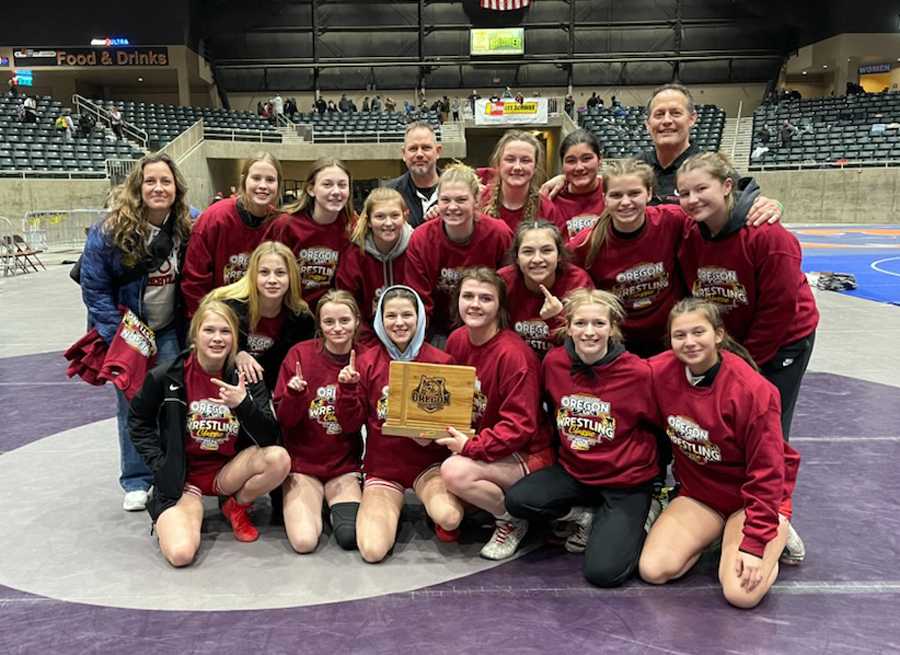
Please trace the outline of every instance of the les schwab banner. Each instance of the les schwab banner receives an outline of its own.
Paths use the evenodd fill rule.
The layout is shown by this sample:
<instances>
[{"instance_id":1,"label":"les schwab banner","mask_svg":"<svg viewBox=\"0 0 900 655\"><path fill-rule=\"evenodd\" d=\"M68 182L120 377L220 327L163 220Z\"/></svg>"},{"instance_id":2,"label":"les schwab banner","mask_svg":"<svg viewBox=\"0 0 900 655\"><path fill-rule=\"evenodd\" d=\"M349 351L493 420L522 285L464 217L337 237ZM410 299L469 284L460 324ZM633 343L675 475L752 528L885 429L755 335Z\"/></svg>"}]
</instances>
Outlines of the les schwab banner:
<instances>
[{"instance_id":1,"label":"les schwab banner","mask_svg":"<svg viewBox=\"0 0 900 655\"><path fill-rule=\"evenodd\" d=\"M42 66L65 67L114 67L137 66L170 66L170 60L167 47L137 47L101 49L86 47L75 47L73 48L15 48L14 53L15 67L38 67Z\"/></svg>"},{"instance_id":2,"label":"les schwab banner","mask_svg":"<svg viewBox=\"0 0 900 655\"><path fill-rule=\"evenodd\" d=\"M475 125L510 125L533 124L548 124L548 100L544 98L529 98L520 103L511 98L507 98L497 101L492 101L488 99L478 99L475 104Z\"/></svg>"}]
</instances>

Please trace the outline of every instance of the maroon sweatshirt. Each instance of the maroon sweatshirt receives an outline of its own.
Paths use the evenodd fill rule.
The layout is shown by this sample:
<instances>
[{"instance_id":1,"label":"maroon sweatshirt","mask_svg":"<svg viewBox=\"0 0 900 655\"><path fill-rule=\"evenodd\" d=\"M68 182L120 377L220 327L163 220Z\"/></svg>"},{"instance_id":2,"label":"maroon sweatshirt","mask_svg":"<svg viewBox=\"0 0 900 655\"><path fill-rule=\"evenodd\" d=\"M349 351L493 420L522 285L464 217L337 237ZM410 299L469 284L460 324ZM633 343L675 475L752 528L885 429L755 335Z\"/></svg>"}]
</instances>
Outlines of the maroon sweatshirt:
<instances>
[{"instance_id":1,"label":"maroon sweatshirt","mask_svg":"<svg viewBox=\"0 0 900 655\"><path fill-rule=\"evenodd\" d=\"M407 252L405 251L391 261L379 261L372 255L363 251L355 244L350 244L341 257L336 278L336 288L349 291L354 297L360 309L362 320L357 336L357 342L368 347L376 346L380 343L374 333L372 324L377 306L378 299L385 288L395 285L410 285L407 276Z\"/></svg>"},{"instance_id":2,"label":"maroon sweatshirt","mask_svg":"<svg viewBox=\"0 0 900 655\"><path fill-rule=\"evenodd\" d=\"M692 221L687 227L678 255L679 262L691 295L712 301L724 309L723 319L728 333L744 345L759 366L769 361L781 347L803 339L814 331L818 323L819 315L814 298L801 267L801 250L796 237L779 224L765 224L755 228L747 227L733 220L734 230L714 239L702 234L699 225Z\"/></svg>"},{"instance_id":3,"label":"maroon sweatshirt","mask_svg":"<svg viewBox=\"0 0 900 655\"><path fill-rule=\"evenodd\" d=\"M467 328L463 326L454 331L448 338L446 349L457 363L476 367L476 391L474 401L472 426L477 434L468 441L460 454L476 460L493 462L517 453L537 453L550 447L551 431L549 423L540 406L540 364L538 358L522 339L511 330L502 330L485 344L477 347L470 342Z\"/></svg>"},{"instance_id":4,"label":"maroon sweatshirt","mask_svg":"<svg viewBox=\"0 0 900 655\"><path fill-rule=\"evenodd\" d=\"M284 444L292 459L292 472L306 474L326 481L361 468L362 438L359 430L345 431L337 418L335 407L336 403L339 371L349 362L349 354L343 357L329 353L318 339L311 339L294 345L288 352L281 366L274 396L277 417L281 428ZM297 362L301 367L302 373L308 387L301 393L288 387L288 383L295 374Z\"/></svg>"},{"instance_id":5,"label":"maroon sweatshirt","mask_svg":"<svg viewBox=\"0 0 900 655\"><path fill-rule=\"evenodd\" d=\"M245 275L251 253L262 242L266 223L253 228L244 221L238 211L235 198L229 198L215 203L202 213L192 231L186 253L181 283L188 318L193 315L204 296L215 288L238 281Z\"/></svg>"},{"instance_id":6,"label":"maroon sweatshirt","mask_svg":"<svg viewBox=\"0 0 900 655\"><path fill-rule=\"evenodd\" d=\"M729 352L721 352L721 367L709 387L695 387L688 382L684 364L677 359L671 350L650 360L653 376L653 387L661 419L673 446L675 478L682 484L681 493L705 504L725 517L743 508L746 518L740 550L762 558L765 545L777 535L779 511L789 502L795 486L800 457L782 438L779 391L739 357Z\"/></svg>"},{"instance_id":7,"label":"maroon sweatshirt","mask_svg":"<svg viewBox=\"0 0 900 655\"><path fill-rule=\"evenodd\" d=\"M677 204L646 207L645 222L638 234L631 238L620 236L610 227L607 237L588 271L596 287L613 293L622 301L626 314L623 331L627 347L642 352L657 353L664 349L666 327L669 311L685 294L677 266L676 257L683 233L690 220ZM579 233L568 245L573 254L574 263L583 267L589 250L590 228Z\"/></svg>"},{"instance_id":8,"label":"maroon sweatshirt","mask_svg":"<svg viewBox=\"0 0 900 655\"><path fill-rule=\"evenodd\" d=\"M433 442L423 447L410 438L383 435L382 427L387 416L389 368L391 359L383 345L369 349L356 359L361 381L357 384L339 384L336 409L338 420L345 431L356 431L366 425L366 443L363 468L367 476L372 476L401 484L405 488L411 488L417 476L425 469L444 460L449 454L448 449ZM427 363L448 364L455 363L451 356L425 343L414 361Z\"/></svg>"},{"instance_id":9,"label":"maroon sweatshirt","mask_svg":"<svg viewBox=\"0 0 900 655\"><path fill-rule=\"evenodd\" d=\"M651 388L651 372L648 362L628 352L623 352L609 362L590 367L590 371L575 369L570 355L562 345L548 353L542 364L542 381L544 396L555 419L560 441L559 460L564 469L577 480L585 484L607 487L629 487L643 484L654 478L658 469L655 440L650 427L658 422L657 411Z\"/></svg>"},{"instance_id":10,"label":"maroon sweatshirt","mask_svg":"<svg viewBox=\"0 0 900 655\"><path fill-rule=\"evenodd\" d=\"M594 191L582 194L575 194L568 191L568 185L554 198L550 200L547 214L545 218L557 225L565 239L571 239L583 230L592 226L597 218L601 215L605 207L604 189L601 182Z\"/></svg>"},{"instance_id":11,"label":"maroon sweatshirt","mask_svg":"<svg viewBox=\"0 0 900 655\"><path fill-rule=\"evenodd\" d=\"M329 289L334 287L335 275L340 258L349 244L346 221L341 217L330 225L321 225L315 222L307 210L296 214L283 214L271 223L266 231L264 240L274 240L286 244L297 258L301 277L303 298L314 312L318 299Z\"/></svg>"},{"instance_id":12,"label":"maroon sweatshirt","mask_svg":"<svg viewBox=\"0 0 900 655\"><path fill-rule=\"evenodd\" d=\"M451 310L452 295L463 269L476 266L486 266L496 270L508 252L513 238L509 228L501 221L483 215L475 221L474 232L465 244L455 243L447 237L442 220L429 220L414 230L407 252L407 279L409 284L421 297L429 317L429 332L446 335L450 331L451 317L457 313Z\"/></svg>"},{"instance_id":13,"label":"maroon sweatshirt","mask_svg":"<svg viewBox=\"0 0 900 655\"><path fill-rule=\"evenodd\" d=\"M499 215L497 218L502 221L514 232L524 217L525 206L515 210L506 208L501 202L499 208ZM545 218L554 210L550 201L546 196L540 195L538 206L535 216L537 218ZM490 185L486 186L482 192L480 199L480 204L482 208L486 210L490 205L494 190L492 182Z\"/></svg>"},{"instance_id":14,"label":"maroon sweatshirt","mask_svg":"<svg viewBox=\"0 0 900 655\"><path fill-rule=\"evenodd\" d=\"M510 265L500 269L498 273L507 285L509 314L511 326L515 331L535 352L539 357L543 357L554 345L562 340L553 336L557 329L565 326L565 318L563 312L545 322L540 317L540 310L546 298L540 291L536 293L527 288L522 274L517 265ZM571 290L581 288L595 288L590 277L583 269L565 263L558 274L550 292L562 301Z\"/></svg>"}]
</instances>

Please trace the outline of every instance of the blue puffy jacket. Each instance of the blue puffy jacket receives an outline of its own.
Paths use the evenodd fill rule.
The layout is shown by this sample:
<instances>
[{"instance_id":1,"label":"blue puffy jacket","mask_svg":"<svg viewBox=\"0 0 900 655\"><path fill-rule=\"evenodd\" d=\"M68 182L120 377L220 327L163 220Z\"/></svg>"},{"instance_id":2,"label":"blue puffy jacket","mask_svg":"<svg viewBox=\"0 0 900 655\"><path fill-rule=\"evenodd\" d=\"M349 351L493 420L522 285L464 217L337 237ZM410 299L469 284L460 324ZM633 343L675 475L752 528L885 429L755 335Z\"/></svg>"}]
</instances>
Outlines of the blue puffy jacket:
<instances>
[{"instance_id":1,"label":"blue puffy jacket","mask_svg":"<svg viewBox=\"0 0 900 655\"><path fill-rule=\"evenodd\" d=\"M88 327L94 327L107 344L111 342L123 316L118 307L123 306L133 311L140 319L144 320L142 302L149 275L145 274L137 279L122 283L128 272L122 261L122 253L109 239L101 222L90 227L81 261L80 281L83 301L88 309ZM175 310L176 326L182 327L180 294ZM178 268L180 279L186 243L179 247ZM176 289L180 288L180 281L176 278Z\"/></svg>"}]
</instances>

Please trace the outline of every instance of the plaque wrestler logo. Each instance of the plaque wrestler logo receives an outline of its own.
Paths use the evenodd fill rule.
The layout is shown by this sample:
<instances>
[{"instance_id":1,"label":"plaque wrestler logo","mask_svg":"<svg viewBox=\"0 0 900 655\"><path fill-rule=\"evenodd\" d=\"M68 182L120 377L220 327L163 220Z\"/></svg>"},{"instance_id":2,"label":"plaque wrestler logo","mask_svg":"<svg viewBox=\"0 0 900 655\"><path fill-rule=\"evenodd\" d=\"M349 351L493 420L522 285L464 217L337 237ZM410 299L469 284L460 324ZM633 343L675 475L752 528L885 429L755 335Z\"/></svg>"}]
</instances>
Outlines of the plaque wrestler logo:
<instances>
[{"instance_id":1,"label":"plaque wrestler logo","mask_svg":"<svg viewBox=\"0 0 900 655\"><path fill-rule=\"evenodd\" d=\"M411 393L411 398L419 408L428 413L434 413L448 406L450 402L450 394L446 387L446 379L439 377L434 377L422 376L417 387Z\"/></svg>"},{"instance_id":2,"label":"plaque wrestler logo","mask_svg":"<svg viewBox=\"0 0 900 655\"><path fill-rule=\"evenodd\" d=\"M389 397L389 386L385 385L382 390L381 395L376 404L376 412L378 420L383 422L387 418Z\"/></svg>"}]
</instances>

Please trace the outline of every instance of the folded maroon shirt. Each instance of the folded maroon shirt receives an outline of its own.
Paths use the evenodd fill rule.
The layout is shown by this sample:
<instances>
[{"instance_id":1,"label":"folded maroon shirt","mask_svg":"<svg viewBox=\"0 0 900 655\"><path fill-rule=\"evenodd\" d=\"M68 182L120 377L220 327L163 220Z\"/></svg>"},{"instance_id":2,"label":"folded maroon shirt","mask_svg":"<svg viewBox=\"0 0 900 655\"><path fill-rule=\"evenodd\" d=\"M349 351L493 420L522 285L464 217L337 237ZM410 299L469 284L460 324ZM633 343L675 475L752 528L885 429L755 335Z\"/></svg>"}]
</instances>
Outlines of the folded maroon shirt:
<instances>
[{"instance_id":1,"label":"folded maroon shirt","mask_svg":"<svg viewBox=\"0 0 900 655\"><path fill-rule=\"evenodd\" d=\"M100 377L100 372L107 354L108 347L96 329L92 329L77 341L64 352L64 356L69 362L67 369L67 376L71 378L77 375L90 384L98 386L105 384L106 379Z\"/></svg>"},{"instance_id":2,"label":"folded maroon shirt","mask_svg":"<svg viewBox=\"0 0 900 655\"><path fill-rule=\"evenodd\" d=\"M120 307L124 312L122 320L110 345L104 362L100 371L100 377L112 381L115 386L121 390L127 399L131 400L143 384L147 372L155 363L157 351L154 332L130 310Z\"/></svg>"}]
</instances>

